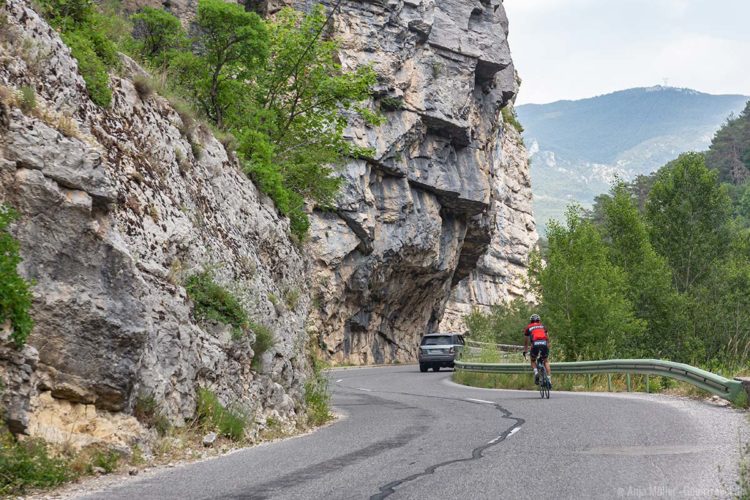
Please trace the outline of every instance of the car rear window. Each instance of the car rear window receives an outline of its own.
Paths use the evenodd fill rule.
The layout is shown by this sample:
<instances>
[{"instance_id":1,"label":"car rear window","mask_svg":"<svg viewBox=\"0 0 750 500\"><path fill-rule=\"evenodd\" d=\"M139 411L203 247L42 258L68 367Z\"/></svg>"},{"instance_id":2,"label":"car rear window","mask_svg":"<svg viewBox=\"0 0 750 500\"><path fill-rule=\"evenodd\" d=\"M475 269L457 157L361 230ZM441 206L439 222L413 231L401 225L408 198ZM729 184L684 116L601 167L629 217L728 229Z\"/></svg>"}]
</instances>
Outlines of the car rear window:
<instances>
[{"instance_id":1,"label":"car rear window","mask_svg":"<svg viewBox=\"0 0 750 500\"><path fill-rule=\"evenodd\" d=\"M436 336L424 337L422 340L421 345L452 345L452 341L451 336L448 335L444 336Z\"/></svg>"}]
</instances>

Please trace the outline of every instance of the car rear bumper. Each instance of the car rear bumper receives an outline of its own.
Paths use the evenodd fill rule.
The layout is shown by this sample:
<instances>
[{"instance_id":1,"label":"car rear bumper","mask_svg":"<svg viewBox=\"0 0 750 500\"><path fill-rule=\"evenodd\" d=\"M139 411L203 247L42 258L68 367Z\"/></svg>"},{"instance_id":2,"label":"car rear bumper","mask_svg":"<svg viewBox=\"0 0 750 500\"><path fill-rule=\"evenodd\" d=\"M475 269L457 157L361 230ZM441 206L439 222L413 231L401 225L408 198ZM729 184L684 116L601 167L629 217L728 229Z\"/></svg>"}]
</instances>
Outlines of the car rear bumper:
<instances>
[{"instance_id":1,"label":"car rear bumper","mask_svg":"<svg viewBox=\"0 0 750 500\"><path fill-rule=\"evenodd\" d=\"M451 355L436 355L432 356L419 356L419 364L425 364L436 365L448 367L453 367L454 365L455 356Z\"/></svg>"}]
</instances>

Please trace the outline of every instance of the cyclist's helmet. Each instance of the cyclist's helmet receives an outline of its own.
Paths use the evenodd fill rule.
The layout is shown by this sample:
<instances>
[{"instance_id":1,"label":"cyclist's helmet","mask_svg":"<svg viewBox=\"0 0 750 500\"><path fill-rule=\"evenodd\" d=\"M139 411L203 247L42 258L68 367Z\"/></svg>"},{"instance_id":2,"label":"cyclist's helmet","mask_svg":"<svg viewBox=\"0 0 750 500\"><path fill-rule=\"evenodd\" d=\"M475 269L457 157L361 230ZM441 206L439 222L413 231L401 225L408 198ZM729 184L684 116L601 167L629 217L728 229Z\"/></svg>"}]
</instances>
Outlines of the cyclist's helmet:
<instances>
[{"instance_id":1,"label":"cyclist's helmet","mask_svg":"<svg viewBox=\"0 0 750 500\"><path fill-rule=\"evenodd\" d=\"M540 316L537 314L533 314L530 318L530 322L533 323L537 322L541 322Z\"/></svg>"}]
</instances>

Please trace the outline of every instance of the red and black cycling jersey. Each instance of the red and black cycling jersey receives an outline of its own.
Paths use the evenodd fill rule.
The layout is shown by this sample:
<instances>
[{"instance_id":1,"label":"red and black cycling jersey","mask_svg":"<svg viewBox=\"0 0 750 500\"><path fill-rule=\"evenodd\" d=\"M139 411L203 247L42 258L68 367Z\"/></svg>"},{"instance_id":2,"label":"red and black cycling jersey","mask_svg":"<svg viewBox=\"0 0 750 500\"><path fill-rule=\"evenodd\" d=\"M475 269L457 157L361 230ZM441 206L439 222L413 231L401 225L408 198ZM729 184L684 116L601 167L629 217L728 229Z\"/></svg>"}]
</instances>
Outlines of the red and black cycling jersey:
<instances>
[{"instance_id":1,"label":"red and black cycling jersey","mask_svg":"<svg viewBox=\"0 0 750 500\"><path fill-rule=\"evenodd\" d=\"M525 336L529 337L532 344L537 341L549 341L547 330L542 323L536 322L538 323L530 323L526 328L524 332Z\"/></svg>"}]
</instances>

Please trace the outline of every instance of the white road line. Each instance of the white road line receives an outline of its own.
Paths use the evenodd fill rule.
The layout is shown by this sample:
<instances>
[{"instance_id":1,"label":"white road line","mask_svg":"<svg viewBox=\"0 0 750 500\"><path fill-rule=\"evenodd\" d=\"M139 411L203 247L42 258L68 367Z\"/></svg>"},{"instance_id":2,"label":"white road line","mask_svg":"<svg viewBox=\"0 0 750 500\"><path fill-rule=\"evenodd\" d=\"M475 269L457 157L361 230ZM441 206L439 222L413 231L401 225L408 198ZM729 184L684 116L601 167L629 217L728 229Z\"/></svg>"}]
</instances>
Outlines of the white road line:
<instances>
[{"instance_id":1,"label":"white road line","mask_svg":"<svg viewBox=\"0 0 750 500\"><path fill-rule=\"evenodd\" d=\"M515 427L510 431L506 437L506 439L511 437L514 434L520 430L520 427ZM494 444L498 442L503 436L501 435L488 442L488 444Z\"/></svg>"},{"instance_id":2,"label":"white road line","mask_svg":"<svg viewBox=\"0 0 750 500\"><path fill-rule=\"evenodd\" d=\"M343 379L339 379L335 381L337 382L335 383L339 383L343 381Z\"/></svg>"},{"instance_id":3,"label":"white road line","mask_svg":"<svg viewBox=\"0 0 750 500\"><path fill-rule=\"evenodd\" d=\"M467 401L469 401L486 404L495 404L494 402L485 400L470 398L466 398Z\"/></svg>"},{"instance_id":4,"label":"white road line","mask_svg":"<svg viewBox=\"0 0 750 500\"><path fill-rule=\"evenodd\" d=\"M371 389L363 388L356 388L359 390L367 392L372 392L372 390Z\"/></svg>"}]
</instances>

